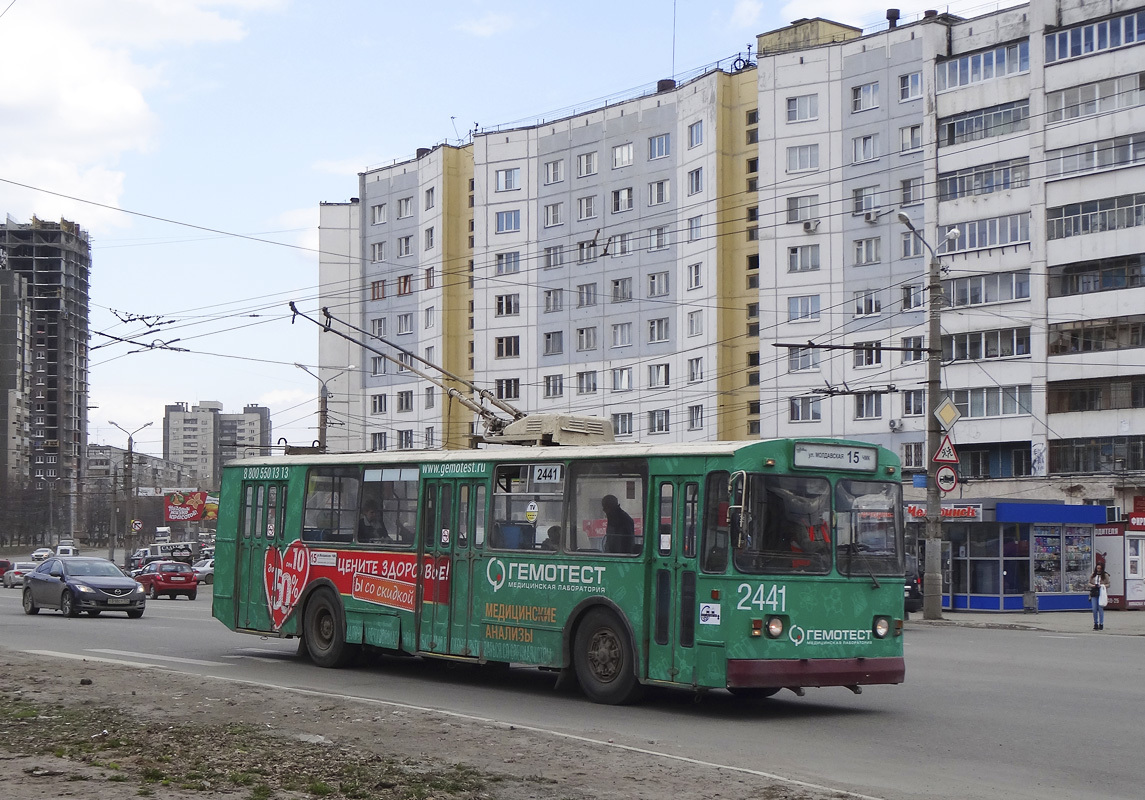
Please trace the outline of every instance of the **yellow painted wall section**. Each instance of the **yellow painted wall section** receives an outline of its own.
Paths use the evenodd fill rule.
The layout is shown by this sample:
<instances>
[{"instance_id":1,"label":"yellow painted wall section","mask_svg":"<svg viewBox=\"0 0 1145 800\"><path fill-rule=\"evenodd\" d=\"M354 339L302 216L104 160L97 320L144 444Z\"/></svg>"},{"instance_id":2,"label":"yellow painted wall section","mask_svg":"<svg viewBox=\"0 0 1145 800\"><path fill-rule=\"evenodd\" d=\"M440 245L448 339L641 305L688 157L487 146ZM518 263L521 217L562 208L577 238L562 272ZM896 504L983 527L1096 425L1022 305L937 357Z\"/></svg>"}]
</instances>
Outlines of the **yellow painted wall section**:
<instances>
[{"instance_id":1,"label":"yellow painted wall section","mask_svg":"<svg viewBox=\"0 0 1145 800\"><path fill-rule=\"evenodd\" d=\"M472 144L460 148L445 146L443 150L443 212L442 263L439 270L442 289L442 306L437 323L443 332L441 366L450 372L468 380L472 379L474 371L470 368L468 348L473 336L468 324L470 302L473 297L470 281L469 263L473 257L473 251L469 244L469 222L474 211L469 205L470 185L474 173ZM469 426L473 413L452 398L441 396L442 446L447 449L461 449L469 446ZM469 395L468 388L449 379L443 379L447 385Z\"/></svg>"},{"instance_id":2,"label":"yellow painted wall section","mask_svg":"<svg viewBox=\"0 0 1145 800\"><path fill-rule=\"evenodd\" d=\"M759 301L758 289L748 289L748 276L759 270L748 271L748 256L759 252L758 241L749 241L746 229L761 223L748 221L748 209L758 206L758 192L747 192L747 161L758 156L758 144L747 144L747 112L758 108L757 70L749 69L734 74L720 75L717 84L718 187L717 214L718 255L717 337L718 346L717 399L717 438L723 440L759 438L748 432L748 403L760 400L759 386L748 384L748 354L760 350L760 337L748 335L747 305Z\"/></svg>"}]
</instances>

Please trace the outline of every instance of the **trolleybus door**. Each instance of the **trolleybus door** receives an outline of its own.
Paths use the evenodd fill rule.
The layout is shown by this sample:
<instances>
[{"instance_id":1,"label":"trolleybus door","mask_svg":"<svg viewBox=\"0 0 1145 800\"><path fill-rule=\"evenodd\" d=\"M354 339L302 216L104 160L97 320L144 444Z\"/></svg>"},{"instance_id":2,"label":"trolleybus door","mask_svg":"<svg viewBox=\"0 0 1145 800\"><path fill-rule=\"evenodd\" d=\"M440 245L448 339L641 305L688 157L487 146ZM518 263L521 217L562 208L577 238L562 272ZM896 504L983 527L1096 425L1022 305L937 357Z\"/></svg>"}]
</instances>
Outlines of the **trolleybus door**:
<instances>
[{"instance_id":1,"label":"trolleybus door","mask_svg":"<svg viewBox=\"0 0 1145 800\"><path fill-rule=\"evenodd\" d=\"M283 524L286 489L286 483L246 483L243 487L243 501L236 555L235 592L240 601L237 607L237 626L241 628L266 629L275 588L266 581L267 550L279 547L283 540Z\"/></svg>"},{"instance_id":2,"label":"trolleybus door","mask_svg":"<svg viewBox=\"0 0 1145 800\"><path fill-rule=\"evenodd\" d=\"M417 598L419 649L428 652L461 656L474 656L469 629L472 603L471 579L474 535L484 510L485 487L470 481L454 480L431 480L426 483L423 497L420 563Z\"/></svg>"},{"instance_id":3,"label":"trolleybus door","mask_svg":"<svg viewBox=\"0 0 1145 800\"><path fill-rule=\"evenodd\" d=\"M655 495L652 533L656 536L652 548L654 556L649 566L649 585L651 589L651 601L646 622L648 654L648 679L694 684L694 647L698 608L696 593L696 561L698 530L700 515L698 482L654 478Z\"/></svg>"}]
</instances>

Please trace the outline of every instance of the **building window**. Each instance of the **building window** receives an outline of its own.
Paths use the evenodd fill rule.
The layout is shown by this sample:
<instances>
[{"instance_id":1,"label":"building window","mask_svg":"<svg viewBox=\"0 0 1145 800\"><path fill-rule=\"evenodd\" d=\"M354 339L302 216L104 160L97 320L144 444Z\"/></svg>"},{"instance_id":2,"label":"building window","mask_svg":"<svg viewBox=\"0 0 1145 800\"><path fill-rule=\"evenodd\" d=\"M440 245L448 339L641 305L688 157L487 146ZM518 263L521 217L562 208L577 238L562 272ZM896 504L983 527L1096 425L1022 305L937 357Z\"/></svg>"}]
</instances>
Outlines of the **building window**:
<instances>
[{"instance_id":1,"label":"building window","mask_svg":"<svg viewBox=\"0 0 1145 800\"><path fill-rule=\"evenodd\" d=\"M1145 74L1139 72L1132 74L1046 93L1047 122L1053 123L1106 113L1119 109L1133 107L1145 104Z\"/></svg>"},{"instance_id":2,"label":"building window","mask_svg":"<svg viewBox=\"0 0 1145 800\"><path fill-rule=\"evenodd\" d=\"M434 233L434 229L432 226L424 229L424 247L423 249L428 251L434 247L435 240Z\"/></svg>"},{"instance_id":3,"label":"building window","mask_svg":"<svg viewBox=\"0 0 1145 800\"><path fill-rule=\"evenodd\" d=\"M632 423L633 415L630 411L625 413L613 414L611 416L614 433L617 436L628 436L632 434Z\"/></svg>"},{"instance_id":4,"label":"building window","mask_svg":"<svg viewBox=\"0 0 1145 800\"><path fill-rule=\"evenodd\" d=\"M703 124L702 120L688 125L688 147L693 148L703 143Z\"/></svg>"},{"instance_id":5,"label":"building window","mask_svg":"<svg viewBox=\"0 0 1145 800\"><path fill-rule=\"evenodd\" d=\"M788 372L795 372L820 369L820 352L819 348L803 347L788 348Z\"/></svg>"},{"instance_id":6,"label":"building window","mask_svg":"<svg viewBox=\"0 0 1145 800\"><path fill-rule=\"evenodd\" d=\"M806 144L787 148L787 172L793 172L819 170L819 144Z\"/></svg>"},{"instance_id":7,"label":"building window","mask_svg":"<svg viewBox=\"0 0 1145 800\"><path fill-rule=\"evenodd\" d=\"M942 295L948 304L955 307L978 305L1028 298L1030 294L1030 274L1028 269L1016 272L996 273L942 281ZM1051 281L1050 293L1053 294L1055 281Z\"/></svg>"},{"instance_id":8,"label":"building window","mask_svg":"<svg viewBox=\"0 0 1145 800\"><path fill-rule=\"evenodd\" d=\"M820 267L820 245L811 245L797 246L788 248L788 272L797 272L818 271Z\"/></svg>"},{"instance_id":9,"label":"building window","mask_svg":"<svg viewBox=\"0 0 1145 800\"><path fill-rule=\"evenodd\" d=\"M877 202L878 187L872 186L854 189L852 193L852 213L858 215L878 208Z\"/></svg>"},{"instance_id":10,"label":"building window","mask_svg":"<svg viewBox=\"0 0 1145 800\"><path fill-rule=\"evenodd\" d=\"M577 288L578 296L578 307L584 307L595 306L597 303L597 283L579 284Z\"/></svg>"},{"instance_id":11,"label":"building window","mask_svg":"<svg viewBox=\"0 0 1145 800\"><path fill-rule=\"evenodd\" d=\"M435 306L429 306L424 309L423 329L431 329L435 327Z\"/></svg>"},{"instance_id":12,"label":"building window","mask_svg":"<svg viewBox=\"0 0 1145 800\"><path fill-rule=\"evenodd\" d=\"M851 109L853 113L871 109L878 107L879 103L879 85L877 81L853 87L851 91Z\"/></svg>"},{"instance_id":13,"label":"building window","mask_svg":"<svg viewBox=\"0 0 1145 800\"><path fill-rule=\"evenodd\" d=\"M585 371L577 373L577 390L578 394L595 394L597 391L597 371Z\"/></svg>"},{"instance_id":14,"label":"building window","mask_svg":"<svg viewBox=\"0 0 1145 800\"><path fill-rule=\"evenodd\" d=\"M902 444L902 465L904 469L925 469L925 463L923 455L924 449L924 442L907 442Z\"/></svg>"},{"instance_id":15,"label":"building window","mask_svg":"<svg viewBox=\"0 0 1145 800\"><path fill-rule=\"evenodd\" d=\"M373 243L371 246L371 261L374 262L386 261L386 241Z\"/></svg>"},{"instance_id":16,"label":"building window","mask_svg":"<svg viewBox=\"0 0 1145 800\"><path fill-rule=\"evenodd\" d=\"M372 220L372 224L382 224L387 221L386 204L381 204L371 206Z\"/></svg>"},{"instance_id":17,"label":"building window","mask_svg":"<svg viewBox=\"0 0 1145 800\"><path fill-rule=\"evenodd\" d=\"M543 351L544 355L555 355L563 353L563 331L552 331L543 333Z\"/></svg>"},{"instance_id":18,"label":"building window","mask_svg":"<svg viewBox=\"0 0 1145 800\"><path fill-rule=\"evenodd\" d=\"M402 296L407 295L412 293L412 276L407 274L400 276L396 279L397 287L397 295Z\"/></svg>"},{"instance_id":19,"label":"building window","mask_svg":"<svg viewBox=\"0 0 1145 800\"><path fill-rule=\"evenodd\" d=\"M691 383L702 381L704 376L703 361L702 357L691 358L687 360L688 376L688 382Z\"/></svg>"},{"instance_id":20,"label":"building window","mask_svg":"<svg viewBox=\"0 0 1145 800\"><path fill-rule=\"evenodd\" d=\"M667 296L669 292L669 272L659 272L648 275L648 297L658 297Z\"/></svg>"},{"instance_id":21,"label":"building window","mask_svg":"<svg viewBox=\"0 0 1145 800\"><path fill-rule=\"evenodd\" d=\"M516 232L520 230L520 211L518 210L496 212L496 233Z\"/></svg>"},{"instance_id":22,"label":"building window","mask_svg":"<svg viewBox=\"0 0 1145 800\"><path fill-rule=\"evenodd\" d=\"M632 322L612 324L612 348L631 346L632 342Z\"/></svg>"},{"instance_id":23,"label":"building window","mask_svg":"<svg viewBox=\"0 0 1145 800\"><path fill-rule=\"evenodd\" d=\"M687 335L691 337L703 334L703 311L692 311L687 313Z\"/></svg>"},{"instance_id":24,"label":"building window","mask_svg":"<svg viewBox=\"0 0 1145 800\"><path fill-rule=\"evenodd\" d=\"M515 294L499 295L495 297L495 317L516 316L519 314L519 294Z\"/></svg>"},{"instance_id":25,"label":"building window","mask_svg":"<svg viewBox=\"0 0 1145 800\"><path fill-rule=\"evenodd\" d=\"M648 339L649 343L656 343L667 342L669 338L669 318L658 318L649 320L649 334Z\"/></svg>"},{"instance_id":26,"label":"building window","mask_svg":"<svg viewBox=\"0 0 1145 800\"><path fill-rule=\"evenodd\" d=\"M613 169L629 166L633 163L633 147L632 142L612 147L612 165Z\"/></svg>"},{"instance_id":27,"label":"building window","mask_svg":"<svg viewBox=\"0 0 1145 800\"><path fill-rule=\"evenodd\" d=\"M403 219L412 216L412 197L398 199L397 216L398 219Z\"/></svg>"},{"instance_id":28,"label":"building window","mask_svg":"<svg viewBox=\"0 0 1145 800\"><path fill-rule=\"evenodd\" d=\"M901 205L906 206L921 203L924 199L922 177L906 179L901 181Z\"/></svg>"},{"instance_id":29,"label":"building window","mask_svg":"<svg viewBox=\"0 0 1145 800\"><path fill-rule=\"evenodd\" d=\"M497 398L506 400L519 399L520 395L520 380L515 379L496 379L495 384L495 393Z\"/></svg>"},{"instance_id":30,"label":"building window","mask_svg":"<svg viewBox=\"0 0 1145 800\"><path fill-rule=\"evenodd\" d=\"M383 451L387 449L387 433L383 432L370 433L371 439L371 450L376 451Z\"/></svg>"},{"instance_id":31,"label":"building window","mask_svg":"<svg viewBox=\"0 0 1145 800\"><path fill-rule=\"evenodd\" d=\"M387 326L386 317L376 318L371 320L371 335L376 338L385 337L387 334Z\"/></svg>"},{"instance_id":32,"label":"building window","mask_svg":"<svg viewBox=\"0 0 1145 800\"><path fill-rule=\"evenodd\" d=\"M597 212L595 203L596 195L594 195L578 198L578 220L585 220L597 217Z\"/></svg>"},{"instance_id":33,"label":"building window","mask_svg":"<svg viewBox=\"0 0 1145 800\"><path fill-rule=\"evenodd\" d=\"M544 260L543 264L545 269L553 269L563 266L563 244L544 248Z\"/></svg>"},{"instance_id":34,"label":"building window","mask_svg":"<svg viewBox=\"0 0 1145 800\"><path fill-rule=\"evenodd\" d=\"M663 179L649 183L648 204L651 206L667 203L669 200L669 180Z\"/></svg>"},{"instance_id":35,"label":"building window","mask_svg":"<svg viewBox=\"0 0 1145 800\"><path fill-rule=\"evenodd\" d=\"M691 217L687 221L688 237L688 242L694 242L699 241L702 236L702 215Z\"/></svg>"},{"instance_id":36,"label":"building window","mask_svg":"<svg viewBox=\"0 0 1145 800\"><path fill-rule=\"evenodd\" d=\"M655 251L667 249L669 245L669 237L668 226L659 226L649 229L648 233L649 251Z\"/></svg>"},{"instance_id":37,"label":"building window","mask_svg":"<svg viewBox=\"0 0 1145 800\"><path fill-rule=\"evenodd\" d=\"M789 403L789 422L812 422L821 420L821 402L819 397L792 397Z\"/></svg>"},{"instance_id":38,"label":"building window","mask_svg":"<svg viewBox=\"0 0 1145 800\"><path fill-rule=\"evenodd\" d=\"M668 433L670 429L670 410L666 409L661 409L648 412L648 433L653 434Z\"/></svg>"},{"instance_id":39,"label":"building window","mask_svg":"<svg viewBox=\"0 0 1145 800\"><path fill-rule=\"evenodd\" d=\"M921 389L915 390L907 390L902 392L903 402L903 416L921 416L925 414L925 391Z\"/></svg>"},{"instance_id":40,"label":"building window","mask_svg":"<svg viewBox=\"0 0 1145 800\"><path fill-rule=\"evenodd\" d=\"M553 160L545 163L544 167L545 175L545 184L548 185L564 181L564 173L563 160Z\"/></svg>"},{"instance_id":41,"label":"building window","mask_svg":"<svg viewBox=\"0 0 1145 800\"><path fill-rule=\"evenodd\" d=\"M621 279L616 279L611 281L611 303L624 302L632 300L632 283L631 278L625 278Z\"/></svg>"},{"instance_id":42,"label":"building window","mask_svg":"<svg viewBox=\"0 0 1145 800\"><path fill-rule=\"evenodd\" d=\"M877 159L880 155L878 134L871 134L853 138L853 152L852 163L859 163Z\"/></svg>"},{"instance_id":43,"label":"building window","mask_svg":"<svg viewBox=\"0 0 1145 800\"><path fill-rule=\"evenodd\" d=\"M398 438L398 449L406 450L413 449L413 430L397 430Z\"/></svg>"},{"instance_id":44,"label":"building window","mask_svg":"<svg viewBox=\"0 0 1145 800\"><path fill-rule=\"evenodd\" d=\"M435 407L435 395L436 387L431 386L429 387L425 387L424 392L424 408L431 409Z\"/></svg>"},{"instance_id":45,"label":"building window","mask_svg":"<svg viewBox=\"0 0 1145 800\"><path fill-rule=\"evenodd\" d=\"M516 190L520 190L520 168L509 168L496 171L496 192Z\"/></svg>"},{"instance_id":46,"label":"building window","mask_svg":"<svg viewBox=\"0 0 1145 800\"><path fill-rule=\"evenodd\" d=\"M562 213L563 203L544 205L544 223L545 227L552 227L561 225L563 222L563 217Z\"/></svg>"},{"instance_id":47,"label":"building window","mask_svg":"<svg viewBox=\"0 0 1145 800\"><path fill-rule=\"evenodd\" d=\"M900 287L901 293L901 306L903 311L908 311L922 308L923 304L923 287L918 284L908 284Z\"/></svg>"},{"instance_id":48,"label":"building window","mask_svg":"<svg viewBox=\"0 0 1145 800\"><path fill-rule=\"evenodd\" d=\"M787 114L787 122L797 122L818 119L818 99L817 94L811 94L788 98L786 102Z\"/></svg>"},{"instance_id":49,"label":"building window","mask_svg":"<svg viewBox=\"0 0 1145 800\"><path fill-rule=\"evenodd\" d=\"M868 392L866 393L860 393L855 395L854 414L855 419L876 419L882 417L882 394L875 392Z\"/></svg>"},{"instance_id":50,"label":"building window","mask_svg":"<svg viewBox=\"0 0 1145 800\"><path fill-rule=\"evenodd\" d=\"M563 397L563 375L548 375L544 377L544 396L547 398Z\"/></svg>"},{"instance_id":51,"label":"building window","mask_svg":"<svg viewBox=\"0 0 1145 800\"><path fill-rule=\"evenodd\" d=\"M874 237L853 241L853 264L856 266L863 266L881 262L881 237Z\"/></svg>"},{"instance_id":52,"label":"building window","mask_svg":"<svg viewBox=\"0 0 1145 800\"><path fill-rule=\"evenodd\" d=\"M412 255L412 236L398 237L397 244L397 257L406 257Z\"/></svg>"},{"instance_id":53,"label":"building window","mask_svg":"<svg viewBox=\"0 0 1145 800\"><path fill-rule=\"evenodd\" d=\"M921 98L922 94L922 72L915 72L899 76L900 102Z\"/></svg>"},{"instance_id":54,"label":"building window","mask_svg":"<svg viewBox=\"0 0 1145 800\"><path fill-rule=\"evenodd\" d=\"M379 375L386 374L386 365L387 361L384 357L376 356L371 358L371 374L375 376Z\"/></svg>"},{"instance_id":55,"label":"building window","mask_svg":"<svg viewBox=\"0 0 1145 800\"><path fill-rule=\"evenodd\" d=\"M399 335L410 334L413 332L413 326L414 316L412 312L397 315L397 332Z\"/></svg>"},{"instance_id":56,"label":"building window","mask_svg":"<svg viewBox=\"0 0 1145 800\"><path fill-rule=\"evenodd\" d=\"M906 258L919 257L923 255L923 247L918 237L912 232L905 232L900 235L901 246L900 257L904 259Z\"/></svg>"},{"instance_id":57,"label":"building window","mask_svg":"<svg viewBox=\"0 0 1145 800\"><path fill-rule=\"evenodd\" d=\"M986 194L1027 186L1029 182L1029 161L1028 156L1010 160L985 164L945 173L940 173L938 177L938 200L942 202L962 197ZM1063 151L1047 151L1046 167L1047 177L1052 177L1057 174L1060 165L1054 155ZM1115 152L1117 148L1104 149L1106 153ZM920 193L916 202L921 201L922 197Z\"/></svg>"},{"instance_id":58,"label":"building window","mask_svg":"<svg viewBox=\"0 0 1145 800\"><path fill-rule=\"evenodd\" d=\"M380 300L385 298L385 280L371 281L371 300Z\"/></svg>"},{"instance_id":59,"label":"building window","mask_svg":"<svg viewBox=\"0 0 1145 800\"><path fill-rule=\"evenodd\" d=\"M703 428L703 419L704 417L702 405L693 405L688 407L688 428L691 430L698 430Z\"/></svg>"},{"instance_id":60,"label":"building window","mask_svg":"<svg viewBox=\"0 0 1145 800\"><path fill-rule=\"evenodd\" d=\"M691 290L699 288L703 285L702 275L703 263L695 263L687 266L686 269L687 289Z\"/></svg>"},{"instance_id":61,"label":"building window","mask_svg":"<svg viewBox=\"0 0 1145 800\"><path fill-rule=\"evenodd\" d=\"M543 294L544 304L546 313L558 312L563 309L563 289L552 289L550 290L545 290Z\"/></svg>"},{"instance_id":62,"label":"building window","mask_svg":"<svg viewBox=\"0 0 1145 800\"><path fill-rule=\"evenodd\" d=\"M853 345L853 358L855 367L867 367L880 365L882 362L881 356L882 352L881 347L881 342L877 341L868 341L866 342L858 342Z\"/></svg>"},{"instance_id":63,"label":"building window","mask_svg":"<svg viewBox=\"0 0 1145 800\"><path fill-rule=\"evenodd\" d=\"M577 351L591 351L597 349L597 329L594 325L594 327L577 328Z\"/></svg>"},{"instance_id":64,"label":"building window","mask_svg":"<svg viewBox=\"0 0 1145 800\"><path fill-rule=\"evenodd\" d=\"M425 205L425 210L430 210L434 208L435 204L435 187L431 187L426 189L424 193Z\"/></svg>"},{"instance_id":65,"label":"building window","mask_svg":"<svg viewBox=\"0 0 1145 800\"><path fill-rule=\"evenodd\" d=\"M413 391L411 390L397 392L397 412L409 412L413 410Z\"/></svg>"},{"instance_id":66,"label":"building window","mask_svg":"<svg viewBox=\"0 0 1145 800\"><path fill-rule=\"evenodd\" d=\"M820 295L810 295L808 296L793 296L788 299L788 322L803 321L815 321L819 319L820 311Z\"/></svg>"},{"instance_id":67,"label":"building window","mask_svg":"<svg viewBox=\"0 0 1145 800\"><path fill-rule=\"evenodd\" d=\"M902 363L920 362L924 360L924 337L920 336L912 336L901 338L902 356Z\"/></svg>"},{"instance_id":68,"label":"building window","mask_svg":"<svg viewBox=\"0 0 1145 800\"><path fill-rule=\"evenodd\" d=\"M854 292L855 306L855 316L867 316L881 314L881 300L877 291L873 290Z\"/></svg>"},{"instance_id":69,"label":"building window","mask_svg":"<svg viewBox=\"0 0 1145 800\"><path fill-rule=\"evenodd\" d=\"M812 220L818 217L818 195L792 196L786 199L786 222L793 223Z\"/></svg>"},{"instance_id":70,"label":"building window","mask_svg":"<svg viewBox=\"0 0 1145 800\"><path fill-rule=\"evenodd\" d=\"M969 221L947 226L940 226L938 232L940 241L948 235L951 230L959 230L959 237L948 245L947 252L951 253L1021 243L1030 242L1030 212L999 217ZM1053 232L1047 221L1048 234Z\"/></svg>"},{"instance_id":71,"label":"building window","mask_svg":"<svg viewBox=\"0 0 1145 800\"><path fill-rule=\"evenodd\" d=\"M941 147L1005 135L1029 129L1029 99L1022 100L998 105L944 118L938 121L938 145Z\"/></svg>"},{"instance_id":72,"label":"building window","mask_svg":"<svg viewBox=\"0 0 1145 800\"><path fill-rule=\"evenodd\" d=\"M687 189L688 195L694 195L700 193L703 189L703 167L689 171L687 174Z\"/></svg>"},{"instance_id":73,"label":"building window","mask_svg":"<svg viewBox=\"0 0 1145 800\"><path fill-rule=\"evenodd\" d=\"M922 124L900 127L900 152L906 152L922 149Z\"/></svg>"},{"instance_id":74,"label":"building window","mask_svg":"<svg viewBox=\"0 0 1145 800\"><path fill-rule=\"evenodd\" d=\"M518 251L510 251L512 252L497 253L495 259L495 271L497 275L514 274L519 272L520 266L520 255Z\"/></svg>"},{"instance_id":75,"label":"building window","mask_svg":"<svg viewBox=\"0 0 1145 800\"><path fill-rule=\"evenodd\" d=\"M578 177L584 177L596 174L598 170L597 165L597 152L580 153L577 157Z\"/></svg>"},{"instance_id":76,"label":"building window","mask_svg":"<svg viewBox=\"0 0 1145 800\"><path fill-rule=\"evenodd\" d=\"M383 414L387 412L387 395L382 394L371 395L371 414Z\"/></svg>"},{"instance_id":77,"label":"building window","mask_svg":"<svg viewBox=\"0 0 1145 800\"><path fill-rule=\"evenodd\" d=\"M631 367L615 368L611 370L612 382L612 391L630 391L633 387L632 379L633 371Z\"/></svg>"},{"instance_id":78,"label":"building window","mask_svg":"<svg viewBox=\"0 0 1145 800\"><path fill-rule=\"evenodd\" d=\"M1030 345L1031 333L1029 327L1013 328L963 333L943 336L941 346L945 362L986 360L1030 355L1031 350ZM1071 352L1086 352L1091 350L1083 340L1070 344L1077 344L1077 349L1069 348ZM1061 340L1056 338L1051 344L1050 349L1051 354L1058 354ZM1096 328L1094 338L1101 337L1106 331ZM1131 338L1133 329L1139 326L1127 326ZM1100 346L1093 349L1108 349Z\"/></svg>"},{"instance_id":79,"label":"building window","mask_svg":"<svg viewBox=\"0 0 1145 800\"><path fill-rule=\"evenodd\" d=\"M631 210L634 205L634 195L632 187L627 187L612 191L612 212L615 213Z\"/></svg>"},{"instance_id":80,"label":"building window","mask_svg":"<svg viewBox=\"0 0 1145 800\"><path fill-rule=\"evenodd\" d=\"M495 338L495 350L496 358L518 358L520 353L519 344L519 336L504 336Z\"/></svg>"},{"instance_id":81,"label":"building window","mask_svg":"<svg viewBox=\"0 0 1145 800\"><path fill-rule=\"evenodd\" d=\"M591 262L596 260L596 243L594 239L589 241L583 241L578 243L578 263L582 264Z\"/></svg>"},{"instance_id":82,"label":"building window","mask_svg":"<svg viewBox=\"0 0 1145 800\"><path fill-rule=\"evenodd\" d=\"M670 134L663 134L649 138L649 151L648 159L652 160L667 157L670 153Z\"/></svg>"},{"instance_id":83,"label":"building window","mask_svg":"<svg viewBox=\"0 0 1145 800\"><path fill-rule=\"evenodd\" d=\"M959 87L1029 71L1029 42L1024 40L1020 42L955 58L936 64L936 93Z\"/></svg>"}]
</instances>

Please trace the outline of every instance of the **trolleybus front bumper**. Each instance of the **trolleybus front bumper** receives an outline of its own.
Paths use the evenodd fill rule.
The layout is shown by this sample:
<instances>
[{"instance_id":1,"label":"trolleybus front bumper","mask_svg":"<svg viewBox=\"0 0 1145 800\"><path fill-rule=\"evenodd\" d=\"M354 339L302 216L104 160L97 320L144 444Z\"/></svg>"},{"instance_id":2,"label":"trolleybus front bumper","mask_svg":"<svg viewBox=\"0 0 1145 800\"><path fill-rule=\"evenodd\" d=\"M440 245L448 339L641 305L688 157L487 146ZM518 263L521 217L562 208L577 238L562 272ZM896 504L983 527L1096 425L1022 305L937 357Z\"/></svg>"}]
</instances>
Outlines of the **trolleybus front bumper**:
<instances>
[{"instance_id":1,"label":"trolleybus front bumper","mask_svg":"<svg viewBox=\"0 0 1145 800\"><path fill-rule=\"evenodd\" d=\"M879 657L873 658L825 659L779 659L775 660L733 659L727 661L726 679L728 688L749 688L756 687L781 688L873 685L903 683L905 676L905 660L900 657Z\"/></svg>"}]
</instances>

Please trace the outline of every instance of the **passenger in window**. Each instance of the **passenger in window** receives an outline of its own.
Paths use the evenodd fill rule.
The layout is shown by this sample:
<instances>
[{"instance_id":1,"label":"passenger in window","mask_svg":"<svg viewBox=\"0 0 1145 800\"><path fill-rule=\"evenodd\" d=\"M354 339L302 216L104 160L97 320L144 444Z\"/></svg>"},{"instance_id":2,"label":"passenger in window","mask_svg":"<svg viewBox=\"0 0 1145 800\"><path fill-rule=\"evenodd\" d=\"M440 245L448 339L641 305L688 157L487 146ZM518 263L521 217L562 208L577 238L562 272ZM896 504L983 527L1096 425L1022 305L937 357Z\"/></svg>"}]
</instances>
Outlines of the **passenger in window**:
<instances>
[{"instance_id":1,"label":"passenger in window","mask_svg":"<svg viewBox=\"0 0 1145 800\"><path fill-rule=\"evenodd\" d=\"M541 543L540 548L546 551L555 552L560 549L561 538L562 530L560 525L554 525L549 527L547 534L547 538Z\"/></svg>"},{"instance_id":2,"label":"passenger in window","mask_svg":"<svg viewBox=\"0 0 1145 800\"><path fill-rule=\"evenodd\" d=\"M636 553L636 545L634 529L634 522L631 516L621 508L618 499L613 495L604 495L601 502L607 521L603 552L614 553Z\"/></svg>"},{"instance_id":3,"label":"passenger in window","mask_svg":"<svg viewBox=\"0 0 1145 800\"><path fill-rule=\"evenodd\" d=\"M358 528L358 542L377 542L389 538L384 524L381 519L377 506L372 502L367 502L363 506Z\"/></svg>"}]
</instances>

